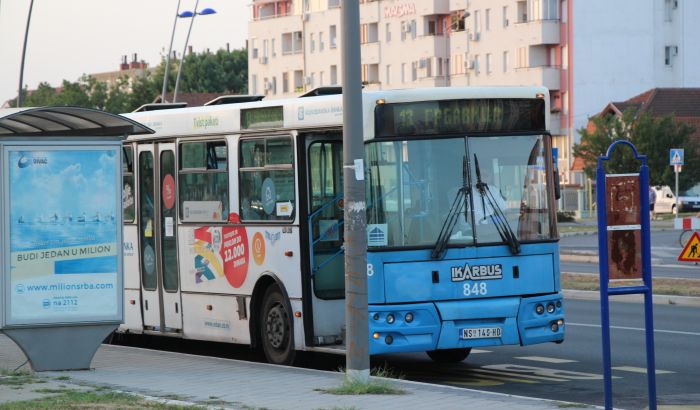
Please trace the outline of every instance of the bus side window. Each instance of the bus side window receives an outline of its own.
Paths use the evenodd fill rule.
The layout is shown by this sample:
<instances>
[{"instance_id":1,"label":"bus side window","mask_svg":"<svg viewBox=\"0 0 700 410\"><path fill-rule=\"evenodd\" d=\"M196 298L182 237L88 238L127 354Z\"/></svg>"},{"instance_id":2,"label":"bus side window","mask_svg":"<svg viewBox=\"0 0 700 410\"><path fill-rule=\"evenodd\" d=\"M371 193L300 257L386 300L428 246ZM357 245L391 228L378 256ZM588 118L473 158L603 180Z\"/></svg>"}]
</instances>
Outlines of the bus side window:
<instances>
[{"instance_id":1,"label":"bus side window","mask_svg":"<svg viewBox=\"0 0 700 410\"><path fill-rule=\"evenodd\" d=\"M184 142L180 144L179 189L180 218L186 222L223 222L227 220L229 211L228 178L228 163L226 142L222 140L217 141L193 142Z\"/></svg>"},{"instance_id":2,"label":"bus side window","mask_svg":"<svg viewBox=\"0 0 700 410\"><path fill-rule=\"evenodd\" d=\"M293 221L295 208L295 187L293 163L293 145L290 137L268 137L242 140L240 144L240 207L241 220L254 221Z\"/></svg>"},{"instance_id":3,"label":"bus side window","mask_svg":"<svg viewBox=\"0 0 700 410\"><path fill-rule=\"evenodd\" d=\"M123 214L124 222L135 222L135 199L134 180L133 157L133 147L129 145L130 146L123 146L122 166L123 178L123 192L122 196L123 202Z\"/></svg>"}]
</instances>

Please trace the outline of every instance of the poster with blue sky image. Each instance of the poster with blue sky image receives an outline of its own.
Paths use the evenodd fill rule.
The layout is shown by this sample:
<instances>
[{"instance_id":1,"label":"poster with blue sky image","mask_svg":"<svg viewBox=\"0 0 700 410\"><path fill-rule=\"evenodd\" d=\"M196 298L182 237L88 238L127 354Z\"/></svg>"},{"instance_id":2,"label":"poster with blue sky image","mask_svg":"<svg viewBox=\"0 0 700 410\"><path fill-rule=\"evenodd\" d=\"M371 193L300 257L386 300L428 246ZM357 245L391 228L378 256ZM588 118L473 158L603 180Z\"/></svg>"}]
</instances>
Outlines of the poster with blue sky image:
<instances>
[{"instance_id":1,"label":"poster with blue sky image","mask_svg":"<svg viewBox=\"0 0 700 410\"><path fill-rule=\"evenodd\" d=\"M91 322L120 319L120 283L118 279L121 219L119 173L120 159L118 147L104 147L85 149L66 148L9 150L5 167L8 171L9 187L9 243L10 251L8 324Z\"/></svg>"}]
</instances>

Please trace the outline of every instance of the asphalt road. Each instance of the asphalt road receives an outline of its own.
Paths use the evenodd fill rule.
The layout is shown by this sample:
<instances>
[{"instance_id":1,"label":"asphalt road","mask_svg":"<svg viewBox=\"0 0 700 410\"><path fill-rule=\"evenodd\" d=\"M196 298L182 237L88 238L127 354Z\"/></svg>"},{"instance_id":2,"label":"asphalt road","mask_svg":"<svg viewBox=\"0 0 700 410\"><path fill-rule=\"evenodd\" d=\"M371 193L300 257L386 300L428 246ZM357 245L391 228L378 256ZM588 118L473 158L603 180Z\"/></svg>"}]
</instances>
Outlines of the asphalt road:
<instances>
[{"instance_id":1,"label":"asphalt road","mask_svg":"<svg viewBox=\"0 0 700 410\"><path fill-rule=\"evenodd\" d=\"M680 231L672 230L651 232L652 274L655 277L667 277L700 279L700 265L687 262L680 262L676 259L682 250L679 241ZM565 253L589 253L597 255L598 251L597 234L590 234L565 237L560 240L560 252ZM560 265L562 272L581 273L599 273L598 263L571 262L562 261Z\"/></svg>"}]
</instances>

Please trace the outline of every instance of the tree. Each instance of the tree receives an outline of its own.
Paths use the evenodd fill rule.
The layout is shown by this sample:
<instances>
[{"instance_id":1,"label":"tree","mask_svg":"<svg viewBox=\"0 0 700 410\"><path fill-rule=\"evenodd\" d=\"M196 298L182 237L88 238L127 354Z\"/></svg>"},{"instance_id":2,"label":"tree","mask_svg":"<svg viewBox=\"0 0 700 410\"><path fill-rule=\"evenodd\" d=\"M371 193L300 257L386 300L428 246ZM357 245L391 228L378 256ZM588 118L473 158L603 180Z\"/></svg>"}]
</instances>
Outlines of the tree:
<instances>
[{"instance_id":1,"label":"tree","mask_svg":"<svg viewBox=\"0 0 700 410\"><path fill-rule=\"evenodd\" d=\"M74 83L64 80L60 88L56 89L45 82L40 83L37 89L31 92L23 89L25 106L50 106L54 105L75 106L98 109L113 113L123 113L132 111L144 104L151 103L161 92L165 62L163 58L160 65L151 71L147 71L145 76L130 81L126 76L118 79L116 84L110 87L90 76L84 76ZM208 53L192 53L186 57L181 79L180 92L209 92L239 94L245 94L247 90L248 67L247 51L243 49L228 51L221 49L214 54ZM170 64L168 80L168 90L173 91L177 72L177 64ZM10 104L16 107L16 99Z\"/></svg>"},{"instance_id":2,"label":"tree","mask_svg":"<svg viewBox=\"0 0 700 410\"><path fill-rule=\"evenodd\" d=\"M580 129L581 142L573 147L573 155L581 158L585 161L584 171L588 177L595 179L598 157L606 154L608 148L615 140L622 139L633 142L639 154L646 154L651 185L666 185L673 186L675 182L674 170L669 164L670 148L683 148L685 152L685 164L679 176L679 190L686 190L700 181L700 145L689 137L696 130L687 123L676 121L672 116L654 117L650 113L627 110L620 116L611 115L597 116L590 119L593 124L591 132L585 128ZM634 158L633 152L625 147L618 147L612 154L610 160L604 163L605 173L615 173L636 172L640 165Z\"/></svg>"}]
</instances>

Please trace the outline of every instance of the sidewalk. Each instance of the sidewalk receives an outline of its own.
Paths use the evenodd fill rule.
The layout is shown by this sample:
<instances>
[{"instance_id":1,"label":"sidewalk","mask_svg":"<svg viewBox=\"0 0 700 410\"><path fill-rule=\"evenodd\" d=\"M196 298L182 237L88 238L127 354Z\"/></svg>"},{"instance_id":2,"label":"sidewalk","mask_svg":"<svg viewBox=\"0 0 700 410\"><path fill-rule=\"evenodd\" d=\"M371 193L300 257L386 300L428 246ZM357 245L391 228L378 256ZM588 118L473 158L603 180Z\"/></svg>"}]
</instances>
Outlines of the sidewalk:
<instances>
[{"instance_id":1,"label":"sidewalk","mask_svg":"<svg viewBox=\"0 0 700 410\"><path fill-rule=\"evenodd\" d=\"M352 396L334 395L316 391L320 389L340 386L344 376L339 373L224 359L109 345L101 345L93 361L91 370L36 373L49 383L38 386L49 387L60 379L62 384L75 388L80 385L100 386L115 390L156 398L165 403L187 405L210 405L215 397L217 403L211 408L252 409L256 408L277 409L455 409L460 408L522 410L558 409L570 405L564 403L399 380L395 381L395 386L406 391L405 395L362 395ZM5 335L0 334L0 369L13 370L23 364L26 358L19 348ZM0 403L31 399L32 391L4 389L0 382Z\"/></svg>"}]
</instances>

